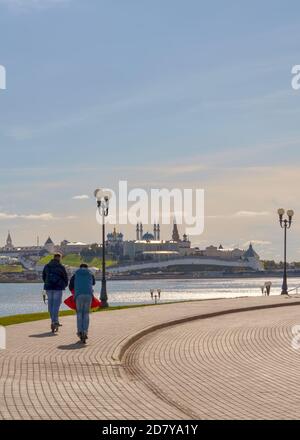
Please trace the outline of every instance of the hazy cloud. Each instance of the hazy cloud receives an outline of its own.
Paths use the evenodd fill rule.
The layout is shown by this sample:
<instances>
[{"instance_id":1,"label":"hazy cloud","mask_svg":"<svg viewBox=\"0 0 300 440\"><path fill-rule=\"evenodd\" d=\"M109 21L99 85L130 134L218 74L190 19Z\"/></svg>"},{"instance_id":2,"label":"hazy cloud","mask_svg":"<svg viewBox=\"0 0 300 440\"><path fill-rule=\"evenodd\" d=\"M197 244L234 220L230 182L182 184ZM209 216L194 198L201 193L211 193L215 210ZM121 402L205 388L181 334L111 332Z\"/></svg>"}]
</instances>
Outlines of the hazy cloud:
<instances>
[{"instance_id":1,"label":"hazy cloud","mask_svg":"<svg viewBox=\"0 0 300 440\"><path fill-rule=\"evenodd\" d=\"M237 218L246 218L257 217L266 216L270 215L270 213L266 211L239 211L232 214L221 214L211 215L207 215L206 218L214 219Z\"/></svg>"},{"instance_id":2,"label":"hazy cloud","mask_svg":"<svg viewBox=\"0 0 300 440\"><path fill-rule=\"evenodd\" d=\"M272 244L272 242L271 241L261 240L251 240L246 242L242 245L245 247L247 247L251 244L257 246L264 246L268 245L267 246Z\"/></svg>"},{"instance_id":3,"label":"hazy cloud","mask_svg":"<svg viewBox=\"0 0 300 440\"><path fill-rule=\"evenodd\" d=\"M66 217L57 217L55 216L51 213L29 214L20 214L0 212L0 220L11 220L18 219L29 220L50 221L57 220L62 218L67 219L75 219L76 217L71 215Z\"/></svg>"},{"instance_id":4,"label":"hazy cloud","mask_svg":"<svg viewBox=\"0 0 300 440\"><path fill-rule=\"evenodd\" d=\"M238 211L232 216L237 217L250 217L265 216L270 215L270 213L266 211Z\"/></svg>"},{"instance_id":5,"label":"hazy cloud","mask_svg":"<svg viewBox=\"0 0 300 440\"><path fill-rule=\"evenodd\" d=\"M72 199L75 200L82 200L89 199L91 198L87 195L75 195L77 196L73 196Z\"/></svg>"},{"instance_id":6,"label":"hazy cloud","mask_svg":"<svg viewBox=\"0 0 300 440\"><path fill-rule=\"evenodd\" d=\"M27 215L23 214L12 214L0 212L0 220L20 219L37 220L45 220L47 221L52 220L55 218L52 213L31 214Z\"/></svg>"}]
</instances>

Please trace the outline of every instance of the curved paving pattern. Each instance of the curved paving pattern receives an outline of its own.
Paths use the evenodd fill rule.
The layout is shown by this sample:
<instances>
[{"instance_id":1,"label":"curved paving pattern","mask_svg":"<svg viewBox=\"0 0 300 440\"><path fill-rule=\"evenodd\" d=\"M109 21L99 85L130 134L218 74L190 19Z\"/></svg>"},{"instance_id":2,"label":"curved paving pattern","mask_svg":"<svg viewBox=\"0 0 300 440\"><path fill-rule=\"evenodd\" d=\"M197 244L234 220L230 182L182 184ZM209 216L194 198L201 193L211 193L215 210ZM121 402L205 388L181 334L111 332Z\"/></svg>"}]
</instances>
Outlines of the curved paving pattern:
<instances>
[{"instance_id":1,"label":"curved paving pattern","mask_svg":"<svg viewBox=\"0 0 300 440\"><path fill-rule=\"evenodd\" d=\"M63 326L57 336L48 333L48 322L41 321L8 327L7 350L0 351L0 419L182 419L198 417L207 418L232 417L237 416L236 398L246 402L257 394L257 402L266 407L263 414L299 416L297 400L300 396L296 387L295 407L289 409L280 402L277 414L274 405L270 405L273 395L287 402L287 391L297 386L299 353L290 352L290 323L300 323L300 302L298 298L263 297L226 300L204 301L116 311L92 315L90 336L87 347L75 343L75 317L66 317L62 319ZM149 331L152 327L176 320L234 309L289 304L293 306L254 312L244 312L206 319L157 331L137 340L127 351L122 362L117 357L139 332ZM256 383L265 383L267 392L263 394L261 388L253 387L253 376ZM245 410L240 416L255 416L254 402L249 411ZM274 383L278 383L281 376L283 382L274 392ZM294 321L283 321L292 314ZM261 360L266 360L266 366L261 364ZM244 325L246 316L248 324Z\"/></svg>"},{"instance_id":2,"label":"curved paving pattern","mask_svg":"<svg viewBox=\"0 0 300 440\"><path fill-rule=\"evenodd\" d=\"M157 395L185 413L189 417L203 419L300 419L300 351L291 348L292 334L292 326L300 324L300 312L299 307L288 308L274 309L222 316L179 325L150 334L135 343L127 352L125 361L131 374L135 376Z\"/></svg>"}]
</instances>

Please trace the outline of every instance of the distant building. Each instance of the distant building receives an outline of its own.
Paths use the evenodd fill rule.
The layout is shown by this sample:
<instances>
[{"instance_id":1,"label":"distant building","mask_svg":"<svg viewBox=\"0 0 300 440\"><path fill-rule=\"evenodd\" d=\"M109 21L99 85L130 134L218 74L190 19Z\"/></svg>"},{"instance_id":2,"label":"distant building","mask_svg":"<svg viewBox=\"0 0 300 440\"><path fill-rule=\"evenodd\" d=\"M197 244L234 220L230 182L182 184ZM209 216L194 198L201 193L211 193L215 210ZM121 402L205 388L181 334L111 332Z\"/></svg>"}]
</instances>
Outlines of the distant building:
<instances>
[{"instance_id":1,"label":"distant building","mask_svg":"<svg viewBox=\"0 0 300 440\"><path fill-rule=\"evenodd\" d=\"M191 243L187 235L185 234L183 234L183 239L181 240L179 240L178 245L179 252L181 256L186 256L190 255L192 250L191 245Z\"/></svg>"},{"instance_id":2,"label":"distant building","mask_svg":"<svg viewBox=\"0 0 300 440\"><path fill-rule=\"evenodd\" d=\"M5 245L2 247L0 247L0 254L3 256L8 256L12 258L16 257L17 258L24 256L35 256L37 257L42 255L44 250L44 248L39 246L28 246L16 247L13 243L12 238L10 232L8 232L8 234Z\"/></svg>"},{"instance_id":3,"label":"distant building","mask_svg":"<svg viewBox=\"0 0 300 440\"><path fill-rule=\"evenodd\" d=\"M152 241L156 241L155 236L149 232L147 232L144 234L143 235L140 241L144 241L148 242Z\"/></svg>"},{"instance_id":4,"label":"distant building","mask_svg":"<svg viewBox=\"0 0 300 440\"><path fill-rule=\"evenodd\" d=\"M17 264L19 262L18 258L7 256L1 256L0 254L0 265L4 265Z\"/></svg>"},{"instance_id":5,"label":"distant building","mask_svg":"<svg viewBox=\"0 0 300 440\"><path fill-rule=\"evenodd\" d=\"M259 258L259 255L254 251L252 243L250 243L248 250L243 254L244 258Z\"/></svg>"},{"instance_id":6,"label":"distant building","mask_svg":"<svg viewBox=\"0 0 300 440\"><path fill-rule=\"evenodd\" d=\"M189 254L183 255L174 250L161 250L159 241L156 245L158 247L154 249L155 241L149 243L141 241L137 242L131 242L125 242L125 246L129 246L127 253L131 253L132 259L135 255L135 262L126 263L119 266L115 266L108 268L108 272L113 273L127 273L141 271L167 271L173 268L180 269L183 273L186 269L189 272L192 268L195 273L201 271L201 265L204 271L216 271L230 273L230 272L253 271L263 271L264 267L257 254L254 250L251 244L247 250L218 248L214 246L210 246L203 250L196 248L191 248ZM161 246L171 246L177 244L175 241L161 243Z\"/></svg>"},{"instance_id":7,"label":"distant building","mask_svg":"<svg viewBox=\"0 0 300 440\"><path fill-rule=\"evenodd\" d=\"M122 233L116 231L116 229L114 226L113 232L107 234L107 241L109 244L122 243L124 237Z\"/></svg>"},{"instance_id":8,"label":"distant building","mask_svg":"<svg viewBox=\"0 0 300 440\"><path fill-rule=\"evenodd\" d=\"M3 249L6 251L10 251L14 250L14 247L10 233L9 231L8 234L7 238L6 243Z\"/></svg>"},{"instance_id":9,"label":"distant building","mask_svg":"<svg viewBox=\"0 0 300 440\"><path fill-rule=\"evenodd\" d=\"M180 239L178 229L176 222L175 220L173 225L172 240L178 242L180 241Z\"/></svg>"},{"instance_id":10,"label":"distant building","mask_svg":"<svg viewBox=\"0 0 300 440\"><path fill-rule=\"evenodd\" d=\"M233 249L224 249L222 245L218 246L220 247L213 246L212 245L207 247L202 251L202 255L204 256L213 257L232 260L234 259L238 259L242 257L245 251L237 248Z\"/></svg>"},{"instance_id":11,"label":"distant building","mask_svg":"<svg viewBox=\"0 0 300 440\"><path fill-rule=\"evenodd\" d=\"M159 260L167 258L173 258L185 254L185 249L190 248L190 242L185 234L184 236L184 240L180 240L180 239L176 223L174 225L172 239L168 241L161 240L160 235L160 224L154 224L152 233L148 231L144 233L142 223L138 223L136 226L136 240L128 241L124 241L123 248L123 255L132 260ZM173 239L175 236L176 240Z\"/></svg>"},{"instance_id":12,"label":"distant building","mask_svg":"<svg viewBox=\"0 0 300 440\"><path fill-rule=\"evenodd\" d=\"M166 251L171 251L179 256L178 244L174 242L170 242L154 240L141 240L137 241L124 241L124 256L126 256L133 260L138 259L143 259L147 256L149 257L151 252L152 257L155 257L155 253Z\"/></svg>"},{"instance_id":13,"label":"distant building","mask_svg":"<svg viewBox=\"0 0 300 440\"><path fill-rule=\"evenodd\" d=\"M47 250L48 254L49 252L50 254L55 252L55 247L54 243L51 238L50 236L49 236L44 245L44 249Z\"/></svg>"},{"instance_id":14,"label":"distant building","mask_svg":"<svg viewBox=\"0 0 300 440\"><path fill-rule=\"evenodd\" d=\"M121 232L117 232L116 228L114 226L113 232L107 234L107 240L106 242L107 252L112 255L113 258L118 259L123 256L124 244L124 237L122 233Z\"/></svg>"},{"instance_id":15,"label":"distant building","mask_svg":"<svg viewBox=\"0 0 300 440\"><path fill-rule=\"evenodd\" d=\"M248 250L243 254L242 259L248 261L252 266L254 268L257 270L264 270L264 268L263 264L260 260L260 259L259 255L255 252L253 248L252 243L250 243Z\"/></svg>"},{"instance_id":16,"label":"distant building","mask_svg":"<svg viewBox=\"0 0 300 440\"><path fill-rule=\"evenodd\" d=\"M64 255L73 254L80 254L82 251L90 248L90 245L82 242L69 242L68 240L64 240L62 243L61 241L60 250Z\"/></svg>"},{"instance_id":17,"label":"distant building","mask_svg":"<svg viewBox=\"0 0 300 440\"><path fill-rule=\"evenodd\" d=\"M226 249L221 244L218 246L211 245L202 250L197 247L192 247L188 236L184 233L181 240L176 222L174 221L171 239L162 241L160 231L160 225L155 223L153 226L153 231L145 231L142 222L136 225L136 240L124 240L124 236L114 228L113 231L107 234L106 247L107 253L113 258L121 262L125 260L130 260L131 265L134 260L137 264L154 263L159 263L172 265L181 264L185 265L192 264L199 265L250 268L258 271L263 270L263 266L258 255L255 251L251 242L247 250L237 248L231 249ZM79 254L84 253L93 256L98 256L101 246L96 245L96 249L91 245L81 242L70 242L67 240L62 241L59 247L55 245L50 236L48 238L43 246L38 246L16 247L13 242L10 232L8 232L6 243L0 250L0 255L2 264L10 259L17 258L25 265L29 261L36 261L42 256L48 253L52 254L59 251L65 255L72 254Z\"/></svg>"},{"instance_id":18,"label":"distant building","mask_svg":"<svg viewBox=\"0 0 300 440\"><path fill-rule=\"evenodd\" d=\"M225 249L221 243L219 246L209 245L205 249L193 248L188 236L184 234L180 237L176 221L174 221L171 240L160 240L160 224L154 224L153 229L153 233L148 231L144 233L144 229L142 223L136 224L136 240L124 240L122 235L123 254L124 260L131 260L130 266L126 267L123 262L119 270L134 270L153 267L158 269L165 267L181 265L189 265L213 267L224 267L224 270L229 270L247 269L262 271L263 267L258 255L254 250L251 243L246 251L238 248L230 249ZM115 228L113 233L108 235L108 241L107 242L110 246L118 241ZM116 266L115 271L119 271ZM132 266L133 261L136 263Z\"/></svg>"}]
</instances>

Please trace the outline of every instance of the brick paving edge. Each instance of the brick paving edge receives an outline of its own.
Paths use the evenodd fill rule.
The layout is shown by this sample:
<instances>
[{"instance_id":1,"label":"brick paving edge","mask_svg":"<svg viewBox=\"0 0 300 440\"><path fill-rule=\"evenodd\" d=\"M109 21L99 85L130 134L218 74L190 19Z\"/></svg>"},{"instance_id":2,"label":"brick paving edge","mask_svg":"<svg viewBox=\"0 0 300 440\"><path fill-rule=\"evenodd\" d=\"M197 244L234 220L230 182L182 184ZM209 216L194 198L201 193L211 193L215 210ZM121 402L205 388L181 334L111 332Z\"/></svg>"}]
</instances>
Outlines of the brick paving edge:
<instances>
[{"instance_id":1,"label":"brick paving edge","mask_svg":"<svg viewBox=\"0 0 300 440\"><path fill-rule=\"evenodd\" d=\"M142 330L137 332L129 337L125 338L124 341L120 342L113 352L112 359L117 363L121 363L126 353L131 346L137 341L147 335L158 330L177 325L185 323L194 321L200 319L206 319L213 318L219 316L244 312L267 309L284 307L300 305L300 301L296 301L289 303L282 303L263 305L249 306L236 308L226 309L214 312L194 315L181 318L153 325L146 328Z\"/></svg>"}]
</instances>

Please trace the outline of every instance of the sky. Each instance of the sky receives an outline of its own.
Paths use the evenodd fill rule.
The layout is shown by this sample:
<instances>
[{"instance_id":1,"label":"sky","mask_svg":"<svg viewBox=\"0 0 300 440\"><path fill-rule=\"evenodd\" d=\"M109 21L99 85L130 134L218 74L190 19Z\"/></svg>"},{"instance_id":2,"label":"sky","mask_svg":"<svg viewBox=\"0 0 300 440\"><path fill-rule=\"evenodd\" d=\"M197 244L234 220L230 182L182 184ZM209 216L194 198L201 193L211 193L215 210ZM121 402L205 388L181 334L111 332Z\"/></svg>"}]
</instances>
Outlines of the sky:
<instances>
[{"instance_id":1,"label":"sky","mask_svg":"<svg viewBox=\"0 0 300 440\"><path fill-rule=\"evenodd\" d=\"M204 247L210 244L246 247L251 241L262 258L282 260L282 233L276 213L279 207L295 209L295 219L289 234L289 261L300 261L299 235L300 231L300 92L291 88L291 67L300 63L299 40L298 36L300 4L293 0L238 1L160 0L0 0L0 64L6 68L7 88L0 91L0 245L4 243L9 229L15 245L35 244L37 235L42 243L50 235L57 244L63 239L93 242L100 240L100 230L95 218L94 189L100 187L117 188L119 180L127 180L129 188L202 188L205 192L205 226L203 234L192 237L193 245ZM135 238L135 227L122 225L119 229L129 238ZM170 239L171 226L163 226L161 238Z\"/></svg>"}]
</instances>

